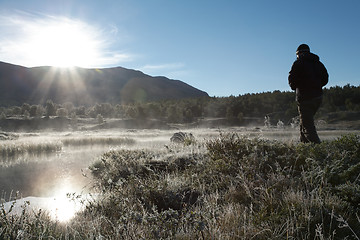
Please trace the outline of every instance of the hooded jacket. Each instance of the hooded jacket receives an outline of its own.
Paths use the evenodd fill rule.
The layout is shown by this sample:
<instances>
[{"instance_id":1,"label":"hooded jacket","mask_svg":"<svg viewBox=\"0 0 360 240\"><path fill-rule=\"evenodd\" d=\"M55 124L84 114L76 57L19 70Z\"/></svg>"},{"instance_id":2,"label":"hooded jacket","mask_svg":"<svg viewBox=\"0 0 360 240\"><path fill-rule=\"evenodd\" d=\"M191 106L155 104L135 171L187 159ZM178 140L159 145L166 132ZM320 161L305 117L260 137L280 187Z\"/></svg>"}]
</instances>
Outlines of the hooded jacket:
<instances>
[{"instance_id":1,"label":"hooded jacket","mask_svg":"<svg viewBox=\"0 0 360 240\"><path fill-rule=\"evenodd\" d=\"M288 80L291 89L296 91L296 101L300 102L323 96L322 95L322 87L328 83L328 78L329 76L326 68L320 61L318 56L310 52L304 52L299 55L298 59L294 62L289 73Z\"/></svg>"}]
</instances>

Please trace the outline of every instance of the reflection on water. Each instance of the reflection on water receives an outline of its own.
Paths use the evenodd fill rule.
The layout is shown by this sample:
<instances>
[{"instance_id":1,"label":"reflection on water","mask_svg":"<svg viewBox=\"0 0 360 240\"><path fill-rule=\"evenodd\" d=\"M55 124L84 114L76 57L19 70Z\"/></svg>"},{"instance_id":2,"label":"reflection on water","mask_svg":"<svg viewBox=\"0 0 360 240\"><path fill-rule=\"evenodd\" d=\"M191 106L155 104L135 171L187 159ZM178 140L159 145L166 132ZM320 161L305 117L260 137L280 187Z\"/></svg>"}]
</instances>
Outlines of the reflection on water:
<instances>
[{"instance_id":1,"label":"reflection on water","mask_svg":"<svg viewBox=\"0 0 360 240\"><path fill-rule=\"evenodd\" d=\"M47 212L54 220L63 221L69 220L81 207L76 201L72 201L66 196L69 194L79 194L83 195L88 193L91 180L88 168L94 160L95 162L103 153L112 149L125 148L154 148L163 147L164 143L169 142L169 137L159 134L156 131L139 133L138 131L126 132L126 137L131 137L138 136L139 143L135 146L127 145L107 145L75 146L63 146L62 150L53 154L39 155L34 156L28 155L21 156L21 161L17 161L13 164L0 167L0 195L2 202L9 201L4 204L8 211L13 204L12 213L19 214L22 210L22 206L28 205L27 207L36 211L40 209ZM88 137L95 137L103 136L110 137L115 136L113 132L101 133L94 133ZM27 140L33 142L40 141L41 135L37 140L35 135ZM69 134L56 137L59 139L69 138ZM53 140L48 135L45 141ZM74 135L74 138L79 138L80 135ZM23 143L26 138L20 139ZM57 139L54 135L53 139ZM85 138L88 136L80 136Z\"/></svg>"},{"instance_id":2,"label":"reflection on water","mask_svg":"<svg viewBox=\"0 0 360 240\"><path fill-rule=\"evenodd\" d=\"M55 220L63 222L71 219L74 215L81 207L79 203L70 199L67 195L75 193L80 194L86 194L90 179L84 176L88 171L88 166L107 149L93 148L76 148L78 149L65 148L62 152L57 154L44 156L36 160L26 161L0 169L0 188L2 201L10 201L5 204L5 209L9 210L11 205L14 205L11 213L21 214L22 206L29 205L26 207L36 212L40 209L48 213ZM16 199L15 202L10 200Z\"/></svg>"},{"instance_id":3,"label":"reflection on water","mask_svg":"<svg viewBox=\"0 0 360 240\"><path fill-rule=\"evenodd\" d=\"M70 149L65 148L63 152L51 156L49 155L27 161L23 161L18 164L0 168L0 189L2 193L1 197L4 199L10 199L10 192L18 192L23 197L31 196L44 197L51 197L57 192L60 187L62 189L71 187L71 191L81 192L85 186L89 183L89 179L84 177L82 173L86 173L89 164L107 150L98 148L88 149L84 148ZM11 197L15 197L13 193Z\"/></svg>"},{"instance_id":4,"label":"reflection on water","mask_svg":"<svg viewBox=\"0 0 360 240\"><path fill-rule=\"evenodd\" d=\"M24 207L26 207L28 213L34 213L34 214L38 213L40 209L44 212L48 213L51 218L56 221L62 222L66 222L74 217L77 212L81 210L82 206L81 203L68 197L67 198L67 194L62 194L52 197L28 197L4 203L4 208L7 213L12 214L21 215L23 211Z\"/></svg>"}]
</instances>

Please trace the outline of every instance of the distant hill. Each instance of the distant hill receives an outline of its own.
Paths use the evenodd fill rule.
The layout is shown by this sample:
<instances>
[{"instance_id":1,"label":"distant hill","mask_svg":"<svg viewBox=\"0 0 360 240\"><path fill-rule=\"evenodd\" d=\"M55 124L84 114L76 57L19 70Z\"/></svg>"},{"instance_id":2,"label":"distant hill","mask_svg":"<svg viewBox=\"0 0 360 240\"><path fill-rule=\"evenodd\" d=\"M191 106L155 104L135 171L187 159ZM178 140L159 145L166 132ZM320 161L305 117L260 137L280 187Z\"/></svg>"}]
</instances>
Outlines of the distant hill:
<instances>
[{"instance_id":1,"label":"distant hill","mask_svg":"<svg viewBox=\"0 0 360 240\"><path fill-rule=\"evenodd\" d=\"M161 100L191 98L209 96L206 92L197 89L179 80L172 80L165 77L153 77L138 71L120 67L99 69L89 69L76 67L72 68L38 67L28 68L3 62L0 62L0 106L20 105L26 102L30 104L41 104L45 102L49 99L56 103L71 102L76 105L91 105L97 103L107 102L112 103L124 103L154 101Z\"/></svg>"}]
</instances>

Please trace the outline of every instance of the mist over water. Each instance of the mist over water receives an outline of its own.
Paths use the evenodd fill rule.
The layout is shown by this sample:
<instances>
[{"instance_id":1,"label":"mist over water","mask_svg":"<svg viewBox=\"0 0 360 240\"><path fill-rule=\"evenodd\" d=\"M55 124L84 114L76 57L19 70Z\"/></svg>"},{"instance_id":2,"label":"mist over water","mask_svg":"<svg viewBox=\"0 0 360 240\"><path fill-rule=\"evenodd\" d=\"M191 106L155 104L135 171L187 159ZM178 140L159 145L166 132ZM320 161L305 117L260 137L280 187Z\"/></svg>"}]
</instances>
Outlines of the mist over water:
<instances>
[{"instance_id":1,"label":"mist over water","mask_svg":"<svg viewBox=\"0 0 360 240\"><path fill-rule=\"evenodd\" d=\"M36 159L23 159L20 163L1 168L0 169L0 189L6 193L7 197L11 191L18 191L20 195L24 197L29 196L51 196L56 188L66 186L71 190L76 192L83 190L81 186L86 184L88 181L82 174L81 170L86 171L87 168L90 162L94 160L96 156L100 155L104 151L100 149L84 149L86 148L71 149L66 147L59 153L49 155L34 157Z\"/></svg>"},{"instance_id":2,"label":"mist over water","mask_svg":"<svg viewBox=\"0 0 360 240\"><path fill-rule=\"evenodd\" d=\"M67 133L46 133L28 134L20 135L19 139L8 142L1 142L4 144L19 146L23 146L24 142L33 144L35 149L37 144L40 146L45 143L54 143L58 144L62 141L80 142L85 139L106 140L120 138L135 140L133 144L129 143L119 144L87 144L62 146L60 150L53 153L48 153L32 155L27 153L17 155L11 159L2 159L0 166L0 188L1 198L5 200L10 200L10 197L26 197L30 196L41 197L49 197L54 196L58 188L67 189L69 193L75 192L79 193L88 191L87 188L91 181L91 177L88 168L92 163L100 158L102 154L110 150L123 149L162 149L165 145L170 143L170 137L174 131L148 130L115 130L113 131L102 131Z\"/></svg>"}]
</instances>

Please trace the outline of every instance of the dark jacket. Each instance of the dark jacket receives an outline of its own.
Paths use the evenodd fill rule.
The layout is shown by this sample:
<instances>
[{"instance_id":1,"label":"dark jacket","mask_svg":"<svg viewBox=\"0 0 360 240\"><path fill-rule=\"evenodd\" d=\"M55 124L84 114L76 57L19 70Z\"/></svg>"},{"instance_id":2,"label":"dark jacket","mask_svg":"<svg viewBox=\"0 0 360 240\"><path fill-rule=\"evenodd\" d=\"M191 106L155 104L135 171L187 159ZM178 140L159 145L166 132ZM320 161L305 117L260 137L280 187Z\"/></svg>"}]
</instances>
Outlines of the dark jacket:
<instances>
[{"instance_id":1,"label":"dark jacket","mask_svg":"<svg viewBox=\"0 0 360 240\"><path fill-rule=\"evenodd\" d=\"M299 102L308 100L322 96L322 87L328 83L328 79L329 75L324 65L320 61L318 56L314 54L309 52L305 52L300 54L298 58L293 64L289 73L288 80L290 86L292 90L296 90L296 100Z\"/></svg>"}]
</instances>

